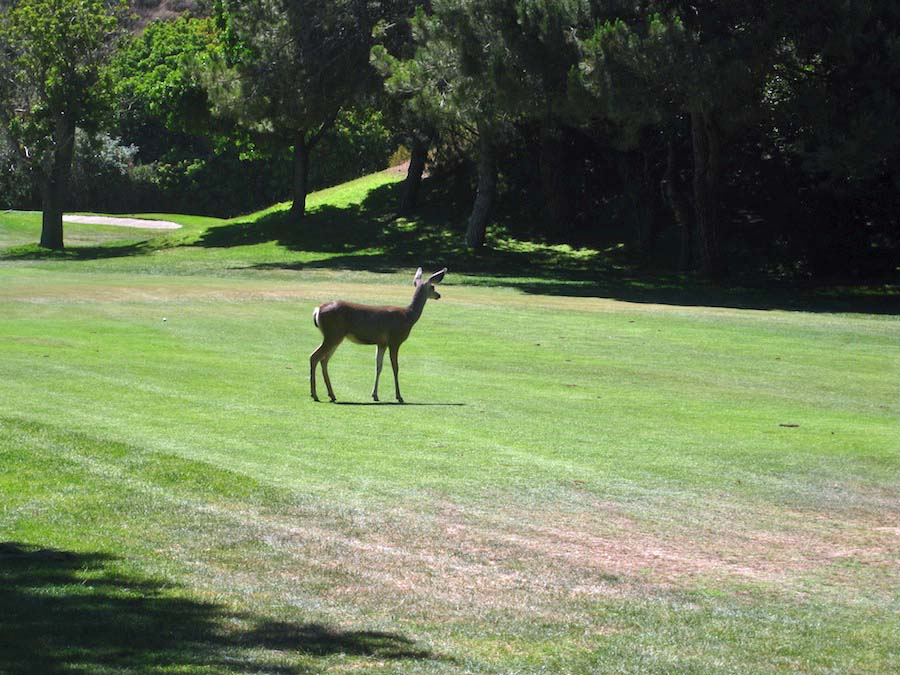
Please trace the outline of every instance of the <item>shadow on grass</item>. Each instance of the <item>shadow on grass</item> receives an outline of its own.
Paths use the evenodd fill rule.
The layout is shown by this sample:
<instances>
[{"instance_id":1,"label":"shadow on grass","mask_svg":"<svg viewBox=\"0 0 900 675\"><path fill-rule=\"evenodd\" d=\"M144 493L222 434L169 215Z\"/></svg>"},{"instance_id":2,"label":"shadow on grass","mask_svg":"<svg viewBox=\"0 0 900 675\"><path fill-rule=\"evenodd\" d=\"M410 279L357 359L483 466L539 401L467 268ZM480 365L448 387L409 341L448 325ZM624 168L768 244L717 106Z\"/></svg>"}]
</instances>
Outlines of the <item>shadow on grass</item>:
<instances>
[{"instance_id":1,"label":"shadow on grass","mask_svg":"<svg viewBox=\"0 0 900 675\"><path fill-rule=\"evenodd\" d=\"M276 653L291 652L312 658L340 654L389 660L421 660L437 658L405 637L391 633L366 631L338 631L316 623L300 624L269 621L228 611L224 606L176 596L170 585L118 574L114 557L95 553L75 553L10 542L0 545L0 672L56 673L77 671L138 672L200 668L221 671L294 673L300 669L287 665ZM276 652L268 660L260 650Z\"/></svg>"},{"instance_id":2,"label":"shadow on grass","mask_svg":"<svg viewBox=\"0 0 900 675\"><path fill-rule=\"evenodd\" d=\"M274 242L288 250L333 254L339 268L380 272L392 272L413 264L434 265L445 259L460 260L470 257L462 245L462 238L452 225L453 219L439 224L434 218L418 218L414 221L392 219L392 210L398 199L398 184L387 184L371 190L361 203L338 207L327 205L310 208L300 223L292 221L286 211L274 212L255 220L244 221L209 229L196 245L204 247L224 248ZM328 260L307 264L294 263L249 265L253 269L296 269L328 266ZM446 216L453 211L441 194L439 211Z\"/></svg>"},{"instance_id":3,"label":"shadow on grass","mask_svg":"<svg viewBox=\"0 0 900 675\"><path fill-rule=\"evenodd\" d=\"M146 240L111 245L77 246L70 247L63 250L54 250L43 248L37 245L25 245L8 248L0 254L0 259L13 261L40 260L68 260L79 261L109 259L145 255L151 253L160 247Z\"/></svg>"},{"instance_id":4,"label":"shadow on grass","mask_svg":"<svg viewBox=\"0 0 900 675\"><path fill-rule=\"evenodd\" d=\"M521 204L506 204L497 209L501 221L491 230L489 246L480 251L468 251L464 245L464 230L471 194L451 181L426 180L420 210L414 219L393 218L402 185L396 182L372 189L360 203L339 207L327 205L311 208L301 222L293 222L285 210L207 229L198 241L182 244L207 248L229 248L273 242L287 250L305 253L306 260L253 263L234 268L241 270L299 270L330 269L384 273L392 273L420 266L430 270L448 266L452 273L470 276L465 283L497 287L512 287L529 294L605 298L637 303L746 309L900 315L900 287L830 288L755 280L718 285L705 283L692 277L648 271L633 263L623 248L612 241L606 250L580 250L505 237L504 232L539 231L539 227L527 220L536 218ZM150 240L119 245L76 247L57 254L37 247L20 247L4 252L3 259L62 259L85 260L144 255L156 249L160 242ZM309 253L323 254L320 259L309 261Z\"/></svg>"},{"instance_id":5,"label":"shadow on grass","mask_svg":"<svg viewBox=\"0 0 900 675\"><path fill-rule=\"evenodd\" d=\"M359 406L434 406L457 407L462 407L466 405L465 403L422 402L412 402L406 401L402 404L396 401L333 401L336 405Z\"/></svg>"},{"instance_id":6,"label":"shadow on grass","mask_svg":"<svg viewBox=\"0 0 900 675\"><path fill-rule=\"evenodd\" d=\"M630 302L686 306L708 306L744 309L885 314L900 314L900 288L821 288L794 283L754 282L741 285L717 285L703 282L689 276L648 272L629 262L617 245L600 251L574 251L569 248L530 244L496 236L504 226L497 227L490 248L473 252L463 247L466 199L445 188L429 186L430 197L414 219L392 219L392 209L399 197L400 184L392 184L373 189L361 203L341 208L323 206L310 210L300 224L288 222L285 212L272 214L256 222L250 221L210 229L199 243L203 247L228 247L274 241L288 250L329 254L324 260L250 264L240 269L278 270L336 269L382 273L393 273L420 265L431 270L447 265L453 273L470 275L469 284L511 287L530 294L606 298Z\"/></svg>"},{"instance_id":7,"label":"shadow on grass","mask_svg":"<svg viewBox=\"0 0 900 675\"><path fill-rule=\"evenodd\" d=\"M752 310L773 310L821 313L856 313L882 315L900 315L900 289L891 287L881 289L845 287L837 288L798 284L727 286L708 284L692 279L654 277L648 276L625 277L594 282L582 282L536 281L505 284L533 294L579 297L600 297L635 303L668 305L688 307L715 307Z\"/></svg>"},{"instance_id":8,"label":"shadow on grass","mask_svg":"<svg viewBox=\"0 0 900 675\"><path fill-rule=\"evenodd\" d=\"M286 211L271 213L257 220L249 220L209 229L195 246L224 248L274 242L287 250L328 254L328 258L309 262L265 263L251 264L241 269L281 269L294 270L328 268L381 273L391 273L414 266L433 268L447 265L459 273L510 276L524 273L543 273L549 278L569 279L574 275L586 275L592 268L560 252L543 249L520 251L494 246L481 251L469 251L464 244L466 197L447 186L433 186L427 180L429 193L416 217L409 219L393 217L402 187L399 183L388 184L372 189L361 203L340 207L325 205L309 209L301 222L292 222Z\"/></svg>"}]
</instances>

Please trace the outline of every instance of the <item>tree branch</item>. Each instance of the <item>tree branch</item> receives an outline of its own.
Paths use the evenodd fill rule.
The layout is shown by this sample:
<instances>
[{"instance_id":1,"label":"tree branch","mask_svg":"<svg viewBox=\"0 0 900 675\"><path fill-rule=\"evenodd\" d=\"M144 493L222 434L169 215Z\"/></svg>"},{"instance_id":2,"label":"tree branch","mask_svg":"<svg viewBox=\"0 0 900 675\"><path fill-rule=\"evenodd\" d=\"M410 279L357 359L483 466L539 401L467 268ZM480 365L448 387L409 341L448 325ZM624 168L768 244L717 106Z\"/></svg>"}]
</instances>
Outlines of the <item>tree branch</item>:
<instances>
[{"instance_id":1,"label":"tree branch","mask_svg":"<svg viewBox=\"0 0 900 675\"><path fill-rule=\"evenodd\" d=\"M318 143L327 131L335 122L341 108L337 107L328 117L314 134L310 138L307 144L309 148L311 148Z\"/></svg>"}]
</instances>

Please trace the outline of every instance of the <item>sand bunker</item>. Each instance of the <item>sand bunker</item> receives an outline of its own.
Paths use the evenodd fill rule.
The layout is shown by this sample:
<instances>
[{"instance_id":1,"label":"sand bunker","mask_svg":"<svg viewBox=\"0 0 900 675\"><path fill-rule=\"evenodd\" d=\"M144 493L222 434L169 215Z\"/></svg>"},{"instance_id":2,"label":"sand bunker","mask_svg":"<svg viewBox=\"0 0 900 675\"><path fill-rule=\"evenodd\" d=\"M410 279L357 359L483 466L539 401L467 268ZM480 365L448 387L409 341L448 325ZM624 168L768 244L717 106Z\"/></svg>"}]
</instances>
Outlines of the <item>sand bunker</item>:
<instances>
[{"instance_id":1,"label":"sand bunker","mask_svg":"<svg viewBox=\"0 0 900 675\"><path fill-rule=\"evenodd\" d=\"M147 229L154 229L169 230L180 229L182 226L177 223L169 221L132 218L118 217L65 215L62 219L66 222L107 225Z\"/></svg>"}]
</instances>

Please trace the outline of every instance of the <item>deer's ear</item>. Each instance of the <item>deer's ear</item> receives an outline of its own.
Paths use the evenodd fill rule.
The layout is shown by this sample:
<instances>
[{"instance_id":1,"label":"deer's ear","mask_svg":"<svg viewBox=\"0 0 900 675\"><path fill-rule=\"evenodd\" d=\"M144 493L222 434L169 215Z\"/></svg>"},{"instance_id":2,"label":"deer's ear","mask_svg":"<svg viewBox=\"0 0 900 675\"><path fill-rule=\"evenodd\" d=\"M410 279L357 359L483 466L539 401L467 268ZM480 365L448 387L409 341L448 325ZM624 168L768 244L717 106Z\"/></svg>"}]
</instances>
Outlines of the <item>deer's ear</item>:
<instances>
[{"instance_id":1,"label":"deer's ear","mask_svg":"<svg viewBox=\"0 0 900 675\"><path fill-rule=\"evenodd\" d=\"M438 283L442 281L447 271L447 268L445 268L435 273L428 279L428 283L434 284Z\"/></svg>"},{"instance_id":2,"label":"deer's ear","mask_svg":"<svg viewBox=\"0 0 900 675\"><path fill-rule=\"evenodd\" d=\"M421 267L419 267L414 277L414 285L416 285L420 282L423 275L423 271Z\"/></svg>"}]
</instances>

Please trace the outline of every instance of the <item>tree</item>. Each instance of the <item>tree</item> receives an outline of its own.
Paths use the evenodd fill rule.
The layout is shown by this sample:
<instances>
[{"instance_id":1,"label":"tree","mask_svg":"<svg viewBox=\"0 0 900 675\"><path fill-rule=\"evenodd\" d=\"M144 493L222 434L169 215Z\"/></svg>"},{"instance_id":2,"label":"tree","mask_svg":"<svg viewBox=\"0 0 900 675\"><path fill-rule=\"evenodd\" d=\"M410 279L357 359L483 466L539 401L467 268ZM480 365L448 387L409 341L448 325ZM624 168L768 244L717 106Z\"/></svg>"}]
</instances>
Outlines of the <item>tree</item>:
<instances>
[{"instance_id":1,"label":"tree","mask_svg":"<svg viewBox=\"0 0 900 675\"><path fill-rule=\"evenodd\" d=\"M534 135L539 146L536 153L545 207L551 226L569 226L574 216L573 184L567 154L575 121L568 91L570 72L577 67L580 57L576 36L581 28L590 24L587 4L581 0L490 0L490 11L498 17L499 31L496 38L502 41L506 56L504 69L493 69L493 84L499 91L503 106L539 130Z\"/></svg>"},{"instance_id":2,"label":"tree","mask_svg":"<svg viewBox=\"0 0 900 675\"><path fill-rule=\"evenodd\" d=\"M373 32L373 38L377 44L373 46L372 63L384 79L382 90L379 100L380 108L390 126L409 150L410 158L397 209L397 217L409 216L414 213L418 206L420 192L430 148L437 138L437 130L432 122L419 114L408 103L411 93L394 89L390 80L392 69L396 67L397 59L409 59L415 54L416 43L413 38L411 20L420 4L417 0L396 0L387 6Z\"/></svg>"},{"instance_id":3,"label":"tree","mask_svg":"<svg viewBox=\"0 0 900 675\"><path fill-rule=\"evenodd\" d=\"M498 103L498 90L493 87L491 73L503 68L504 54L496 35L498 28L495 15L489 9L489 0L434 0L428 13L420 7L412 21L413 38L416 45L413 55L403 58L393 57L384 47L373 48L373 58L386 79L388 90L406 99L406 104L414 116L426 122L445 137L460 134L477 143L477 186L472 211L467 223L466 246L474 250L483 246L496 192L497 181L496 138L504 122L504 114Z\"/></svg>"},{"instance_id":4,"label":"tree","mask_svg":"<svg viewBox=\"0 0 900 675\"><path fill-rule=\"evenodd\" d=\"M151 156L158 156L177 140L172 135L212 135L213 122L210 116L210 105L202 73L221 55L222 47L220 34L211 18L180 17L169 21L156 20L149 22L141 33L134 35L124 43L112 61L111 68L116 81L115 87L118 129L140 147L142 154L147 153L147 146L156 146Z\"/></svg>"},{"instance_id":5,"label":"tree","mask_svg":"<svg viewBox=\"0 0 900 675\"><path fill-rule=\"evenodd\" d=\"M723 160L723 145L730 131L740 128L761 111L764 86L773 69L781 37L773 18L778 15L764 2L717 3L712 0L692 3L672 2L647 2L650 13L628 19L607 20L598 26L591 38L583 42L584 55L579 72L588 90L593 90L606 116L615 121L633 126L643 123L671 127L673 115L685 115L690 121L693 174L692 186L695 242L700 274L710 278L722 277L726 270L719 210L719 189Z\"/></svg>"},{"instance_id":6,"label":"tree","mask_svg":"<svg viewBox=\"0 0 900 675\"><path fill-rule=\"evenodd\" d=\"M75 144L76 127L95 128L102 121L111 87L105 68L119 36L121 21L126 5L125 1L107 2L100 0L15 0L0 16L0 128L17 151L18 159L30 172L40 191L43 213L40 246L58 250L64 248L62 215L66 202Z\"/></svg>"},{"instance_id":7,"label":"tree","mask_svg":"<svg viewBox=\"0 0 900 675\"><path fill-rule=\"evenodd\" d=\"M890 0L851 3L829 0L810 6L800 2L785 5L780 16L788 39L765 95L774 115L769 139L776 155L784 157L802 183L791 199L792 203L802 194L806 215L792 219L794 227L788 233L804 270L817 276L851 273L860 277L897 273L897 251L900 245L900 78L900 6Z\"/></svg>"},{"instance_id":8,"label":"tree","mask_svg":"<svg viewBox=\"0 0 900 675\"><path fill-rule=\"evenodd\" d=\"M368 58L374 17L366 0L312 0L305 2L290 0L216 0L216 15L226 43L227 64L212 87L214 110L220 115L235 120L261 142L293 146L293 201L290 213L293 219L303 218L309 183L310 154L335 121L341 109L354 102L370 81Z\"/></svg>"}]
</instances>

